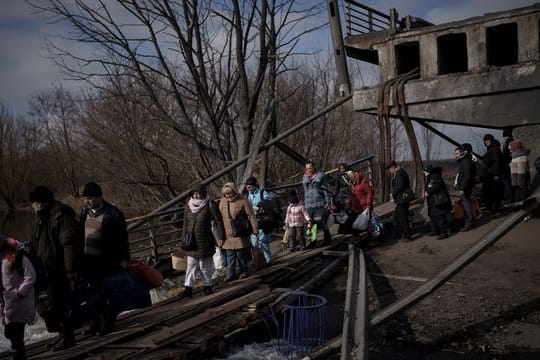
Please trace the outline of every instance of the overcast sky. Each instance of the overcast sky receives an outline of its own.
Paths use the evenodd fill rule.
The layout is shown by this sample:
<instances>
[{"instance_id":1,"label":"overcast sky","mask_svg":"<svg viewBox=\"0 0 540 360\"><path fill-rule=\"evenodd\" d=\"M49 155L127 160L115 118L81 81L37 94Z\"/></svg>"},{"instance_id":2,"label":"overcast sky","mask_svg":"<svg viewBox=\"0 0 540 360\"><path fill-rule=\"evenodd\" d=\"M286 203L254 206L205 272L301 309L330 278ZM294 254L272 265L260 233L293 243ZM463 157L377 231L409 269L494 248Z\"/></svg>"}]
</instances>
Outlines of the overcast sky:
<instances>
[{"instance_id":1,"label":"overcast sky","mask_svg":"<svg viewBox=\"0 0 540 360\"><path fill-rule=\"evenodd\" d=\"M66 88L76 90L85 86L72 81L66 82L57 70L52 62L47 58L44 44L47 37L69 32L64 24L50 24L39 15L23 0L0 0L0 58L0 100L16 113L22 114L28 110L28 99L33 95L41 91L49 89L54 84L61 84ZM457 0L453 1L431 0L389 0L385 1L360 1L365 4L386 13L392 7L396 8L401 16L410 15L421 17L437 24L484 14L488 12L498 11L532 4L540 0ZM324 50L331 46L328 30L324 30L323 34L312 41L311 46ZM92 51L92 49L73 48L76 43L65 43L64 46L72 46L73 52L86 51ZM320 21L326 21L325 17Z\"/></svg>"}]
</instances>

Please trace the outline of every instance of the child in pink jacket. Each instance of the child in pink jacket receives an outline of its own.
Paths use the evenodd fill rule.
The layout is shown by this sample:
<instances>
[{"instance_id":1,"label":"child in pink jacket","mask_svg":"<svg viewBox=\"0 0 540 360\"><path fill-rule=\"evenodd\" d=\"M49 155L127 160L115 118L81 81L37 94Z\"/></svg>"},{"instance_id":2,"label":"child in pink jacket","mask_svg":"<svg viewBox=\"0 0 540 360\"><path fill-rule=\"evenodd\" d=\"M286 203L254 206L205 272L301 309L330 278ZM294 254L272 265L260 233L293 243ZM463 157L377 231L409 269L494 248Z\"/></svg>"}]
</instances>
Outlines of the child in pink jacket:
<instances>
[{"instance_id":1,"label":"child in pink jacket","mask_svg":"<svg viewBox=\"0 0 540 360\"><path fill-rule=\"evenodd\" d=\"M25 325L33 321L36 309L35 306L34 283L36 279L36 274L30 260L25 256L21 256L22 264L16 264L16 250L20 247L20 243L15 239L4 236L0 234L0 264L1 268L0 289L0 316L2 324L4 325L5 337L10 340L14 359L26 359L26 353L24 339L24 333Z\"/></svg>"},{"instance_id":2,"label":"child in pink jacket","mask_svg":"<svg viewBox=\"0 0 540 360\"><path fill-rule=\"evenodd\" d=\"M299 244L302 251L305 247L305 243L304 228L306 224L311 224L311 220L308 213L295 190L291 190L289 196L289 204L287 208L285 220L285 224L288 228L289 236L289 246L292 252L298 250Z\"/></svg>"}]
</instances>

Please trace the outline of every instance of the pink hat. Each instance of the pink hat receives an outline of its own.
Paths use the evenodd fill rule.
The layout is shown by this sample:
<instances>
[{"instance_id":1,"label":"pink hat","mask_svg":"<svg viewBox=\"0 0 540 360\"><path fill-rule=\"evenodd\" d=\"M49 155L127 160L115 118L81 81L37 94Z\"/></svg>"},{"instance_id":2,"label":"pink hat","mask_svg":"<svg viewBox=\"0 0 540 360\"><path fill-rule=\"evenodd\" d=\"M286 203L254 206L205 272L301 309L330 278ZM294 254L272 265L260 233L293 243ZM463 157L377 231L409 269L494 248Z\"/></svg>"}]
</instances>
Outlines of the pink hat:
<instances>
[{"instance_id":1,"label":"pink hat","mask_svg":"<svg viewBox=\"0 0 540 360\"><path fill-rule=\"evenodd\" d=\"M514 140L509 143L509 147L511 151L515 151L521 148L522 148L523 145L521 140L516 140L518 139Z\"/></svg>"}]
</instances>

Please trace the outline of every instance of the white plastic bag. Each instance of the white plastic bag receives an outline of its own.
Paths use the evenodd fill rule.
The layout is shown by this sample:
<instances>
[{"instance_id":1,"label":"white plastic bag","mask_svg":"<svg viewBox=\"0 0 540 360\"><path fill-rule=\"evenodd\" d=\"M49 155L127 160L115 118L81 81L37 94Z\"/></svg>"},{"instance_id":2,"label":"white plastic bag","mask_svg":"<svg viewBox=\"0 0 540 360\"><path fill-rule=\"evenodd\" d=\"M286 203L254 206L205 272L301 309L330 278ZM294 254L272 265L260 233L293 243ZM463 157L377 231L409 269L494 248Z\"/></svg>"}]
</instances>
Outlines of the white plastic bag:
<instances>
[{"instance_id":1,"label":"white plastic bag","mask_svg":"<svg viewBox=\"0 0 540 360\"><path fill-rule=\"evenodd\" d=\"M222 248L216 247L216 251L213 257L214 264L216 269L221 269L224 267L223 260L221 254L222 250L220 249Z\"/></svg>"},{"instance_id":2,"label":"white plastic bag","mask_svg":"<svg viewBox=\"0 0 540 360\"><path fill-rule=\"evenodd\" d=\"M352 225L352 229L362 231L367 229L370 217L370 215L369 208L366 208L363 212L359 214L355 220Z\"/></svg>"}]
</instances>

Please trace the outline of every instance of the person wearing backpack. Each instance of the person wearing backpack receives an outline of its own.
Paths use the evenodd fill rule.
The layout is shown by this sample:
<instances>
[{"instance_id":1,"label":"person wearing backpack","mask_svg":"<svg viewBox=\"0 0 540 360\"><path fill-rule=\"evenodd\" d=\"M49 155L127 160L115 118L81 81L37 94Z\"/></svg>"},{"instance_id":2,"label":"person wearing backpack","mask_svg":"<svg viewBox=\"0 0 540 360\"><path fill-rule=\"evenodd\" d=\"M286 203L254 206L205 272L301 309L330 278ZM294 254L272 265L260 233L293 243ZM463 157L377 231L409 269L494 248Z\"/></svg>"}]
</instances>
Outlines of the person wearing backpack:
<instances>
[{"instance_id":1,"label":"person wearing backpack","mask_svg":"<svg viewBox=\"0 0 540 360\"><path fill-rule=\"evenodd\" d=\"M266 214L265 209L261 206L261 202L265 200L272 200L272 199L269 193L263 189L260 189L256 177L250 176L246 181L246 189L248 192L248 199L252 206L258 220L260 220ZM267 228L259 222L259 233L258 237L251 234L250 240L252 248L256 248L258 247L262 248L266 264L269 265L272 260L272 253L270 247L270 238L269 229Z\"/></svg>"},{"instance_id":2,"label":"person wearing backpack","mask_svg":"<svg viewBox=\"0 0 540 360\"><path fill-rule=\"evenodd\" d=\"M75 281L79 278L80 266L83 262L82 251L82 235L76 217L75 211L70 207L56 200L52 191L44 186L37 186L29 195L32 208L37 218L37 222L35 226L30 248L30 253L42 259L50 282L50 301L51 307L39 313L45 320L48 332L60 332L60 339L53 345L52 350L57 351L72 348L75 344L74 325L68 315L69 311L66 300Z\"/></svg>"},{"instance_id":3,"label":"person wearing backpack","mask_svg":"<svg viewBox=\"0 0 540 360\"><path fill-rule=\"evenodd\" d=\"M0 234L0 262L1 266L0 291L0 316L6 338L11 341L11 349L13 353L13 359L26 359L26 352L24 340L24 330L26 325L34 320L36 308L34 286L36 275L32 265L26 256L20 256L20 264L17 264L16 252L21 245L17 240Z\"/></svg>"}]
</instances>

